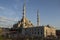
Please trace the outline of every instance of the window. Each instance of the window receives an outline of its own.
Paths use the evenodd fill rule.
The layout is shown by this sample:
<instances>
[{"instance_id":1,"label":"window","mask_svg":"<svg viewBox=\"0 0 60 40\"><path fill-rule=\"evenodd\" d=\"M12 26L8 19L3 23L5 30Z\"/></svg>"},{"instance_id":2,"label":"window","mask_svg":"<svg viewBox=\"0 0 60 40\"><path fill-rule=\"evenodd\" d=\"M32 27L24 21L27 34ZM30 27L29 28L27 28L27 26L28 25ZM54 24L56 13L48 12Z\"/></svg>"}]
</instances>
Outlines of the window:
<instances>
[{"instance_id":1,"label":"window","mask_svg":"<svg viewBox=\"0 0 60 40\"><path fill-rule=\"evenodd\" d=\"M43 33L42 29L40 32L41 32L41 36L43 34L42 31Z\"/></svg>"},{"instance_id":2,"label":"window","mask_svg":"<svg viewBox=\"0 0 60 40\"><path fill-rule=\"evenodd\" d=\"M36 32L35 33L36 35Z\"/></svg>"},{"instance_id":3,"label":"window","mask_svg":"<svg viewBox=\"0 0 60 40\"><path fill-rule=\"evenodd\" d=\"M39 32L39 29L38 30Z\"/></svg>"},{"instance_id":4,"label":"window","mask_svg":"<svg viewBox=\"0 0 60 40\"><path fill-rule=\"evenodd\" d=\"M38 34L39 36L39 31Z\"/></svg>"},{"instance_id":5,"label":"window","mask_svg":"<svg viewBox=\"0 0 60 40\"><path fill-rule=\"evenodd\" d=\"M36 31L36 28L33 30Z\"/></svg>"}]
</instances>

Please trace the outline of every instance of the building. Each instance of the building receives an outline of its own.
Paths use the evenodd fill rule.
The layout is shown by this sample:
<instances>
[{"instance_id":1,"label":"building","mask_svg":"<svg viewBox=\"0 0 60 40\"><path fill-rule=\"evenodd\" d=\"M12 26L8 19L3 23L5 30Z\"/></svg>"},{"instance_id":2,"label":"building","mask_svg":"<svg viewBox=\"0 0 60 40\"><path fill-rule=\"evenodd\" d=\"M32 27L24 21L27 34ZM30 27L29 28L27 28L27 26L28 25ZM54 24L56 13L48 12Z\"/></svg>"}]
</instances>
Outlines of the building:
<instances>
[{"instance_id":1,"label":"building","mask_svg":"<svg viewBox=\"0 0 60 40\"><path fill-rule=\"evenodd\" d=\"M39 26L35 27L25 28L24 36L25 34L25 36L36 37L48 37L52 36L56 37L56 31L55 30L57 29L50 27L52 26Z\"/></svg>"},{"instance_id":2,"label":"building","mask_svg":"<svg viewBox=\"0 0 60 40\"><path fill-rule=\"evenodd\" d=\"M46 26L42 26L38 25L40 24L39 17L39 13L38 15L39 12L37 10L37 26L34 26L32 22L31 21L27 19L26 14L26 4L24 2L23 9L23 15L21 21L17 21L19 22L13 25L13 29L21 28L22 29L20 35L23 35L20 37L24 36L22 37L29 37L27 36L32 37L49 37L53 36L56 37L56 29L51 26L47 25ZM17 34L16 33L16 35L17 35Z\"/></svg>"}]
</instances>

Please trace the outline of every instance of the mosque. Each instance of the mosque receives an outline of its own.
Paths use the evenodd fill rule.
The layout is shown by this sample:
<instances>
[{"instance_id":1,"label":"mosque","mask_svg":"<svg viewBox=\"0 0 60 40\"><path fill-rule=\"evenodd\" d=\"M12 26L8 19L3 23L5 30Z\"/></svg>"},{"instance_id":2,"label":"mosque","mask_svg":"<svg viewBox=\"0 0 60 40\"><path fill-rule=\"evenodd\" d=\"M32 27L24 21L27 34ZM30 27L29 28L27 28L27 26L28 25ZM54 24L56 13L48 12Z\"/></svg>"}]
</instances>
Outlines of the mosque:
<instances>
[{"instance_id":1,"label":"mosque","mask_svg":"<svg viewBox=\"0 0 60 40\"><path fill-rule=\"evenodd\" d=\"M52 36L56 36L56 29L53 27L48 25L44 26L40 26L39 11L38 9L37 12L37 24L36 28L34 24L33 26L33 24L26 16L26 3L24 3L23 8L23 14L22 19L15 24L14 23L13 28L17 29L18 28L22 28L22 30L20 34L21 34L21 37L27 37L25 36L34 37L47 37ZM14 33L14 35L15 35L15 34Z\"/></svg>"}]
</instances>

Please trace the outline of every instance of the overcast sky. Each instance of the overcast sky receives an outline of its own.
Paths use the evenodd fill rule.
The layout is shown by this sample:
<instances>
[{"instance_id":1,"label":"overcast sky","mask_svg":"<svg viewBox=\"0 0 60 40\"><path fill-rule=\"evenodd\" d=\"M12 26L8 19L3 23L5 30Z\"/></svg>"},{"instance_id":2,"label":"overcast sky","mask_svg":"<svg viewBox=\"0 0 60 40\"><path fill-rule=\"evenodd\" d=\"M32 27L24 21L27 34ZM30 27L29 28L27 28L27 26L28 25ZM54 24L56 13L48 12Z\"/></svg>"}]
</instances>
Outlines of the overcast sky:
<instances>
[{"instance_id":1,"label":"overcast sky","mask_svg":"<svg viewBox=\"0 0 60 40\"><path fill-rule=\"evenodd\" d=\"M36 25L36 20L37 16L36 18L37 9L39 9L39 14L40 12L39 16L40 14L40 25L47 25L48 24L53 26L57 28L58 29L60 29L60 0L26 0L26 15L29 20L32 21L33 24ZM0 0L0 25L5 25L5 26L9 25L7 26L11 25L10 26L17 22L19 20L21 20L23 11L21 10L23 10L23 6L24 0Z\"/></svg>"}]
</instances>

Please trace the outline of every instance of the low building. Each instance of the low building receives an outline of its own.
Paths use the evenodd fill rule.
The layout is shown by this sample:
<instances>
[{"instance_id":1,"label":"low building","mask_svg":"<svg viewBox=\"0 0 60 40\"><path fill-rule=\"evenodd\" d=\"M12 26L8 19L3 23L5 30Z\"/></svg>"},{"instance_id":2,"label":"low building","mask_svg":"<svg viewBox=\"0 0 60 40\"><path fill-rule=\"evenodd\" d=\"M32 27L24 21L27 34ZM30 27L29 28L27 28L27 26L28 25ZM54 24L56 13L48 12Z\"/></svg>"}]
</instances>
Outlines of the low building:
<instances>
[{"instance_id":1,"label":"low building","mask_svg":"<svg viewBox=\"0 0 60 40\"><path fill-rule=\"evenodd\" d=\"M26 28L24 29L26 30L21 33L25 35L25 36L36 37L48 37L52 36L56 37L56 29L47 25L48 26L44 26L34 27Z\"/></svg>"}]
</instances>

